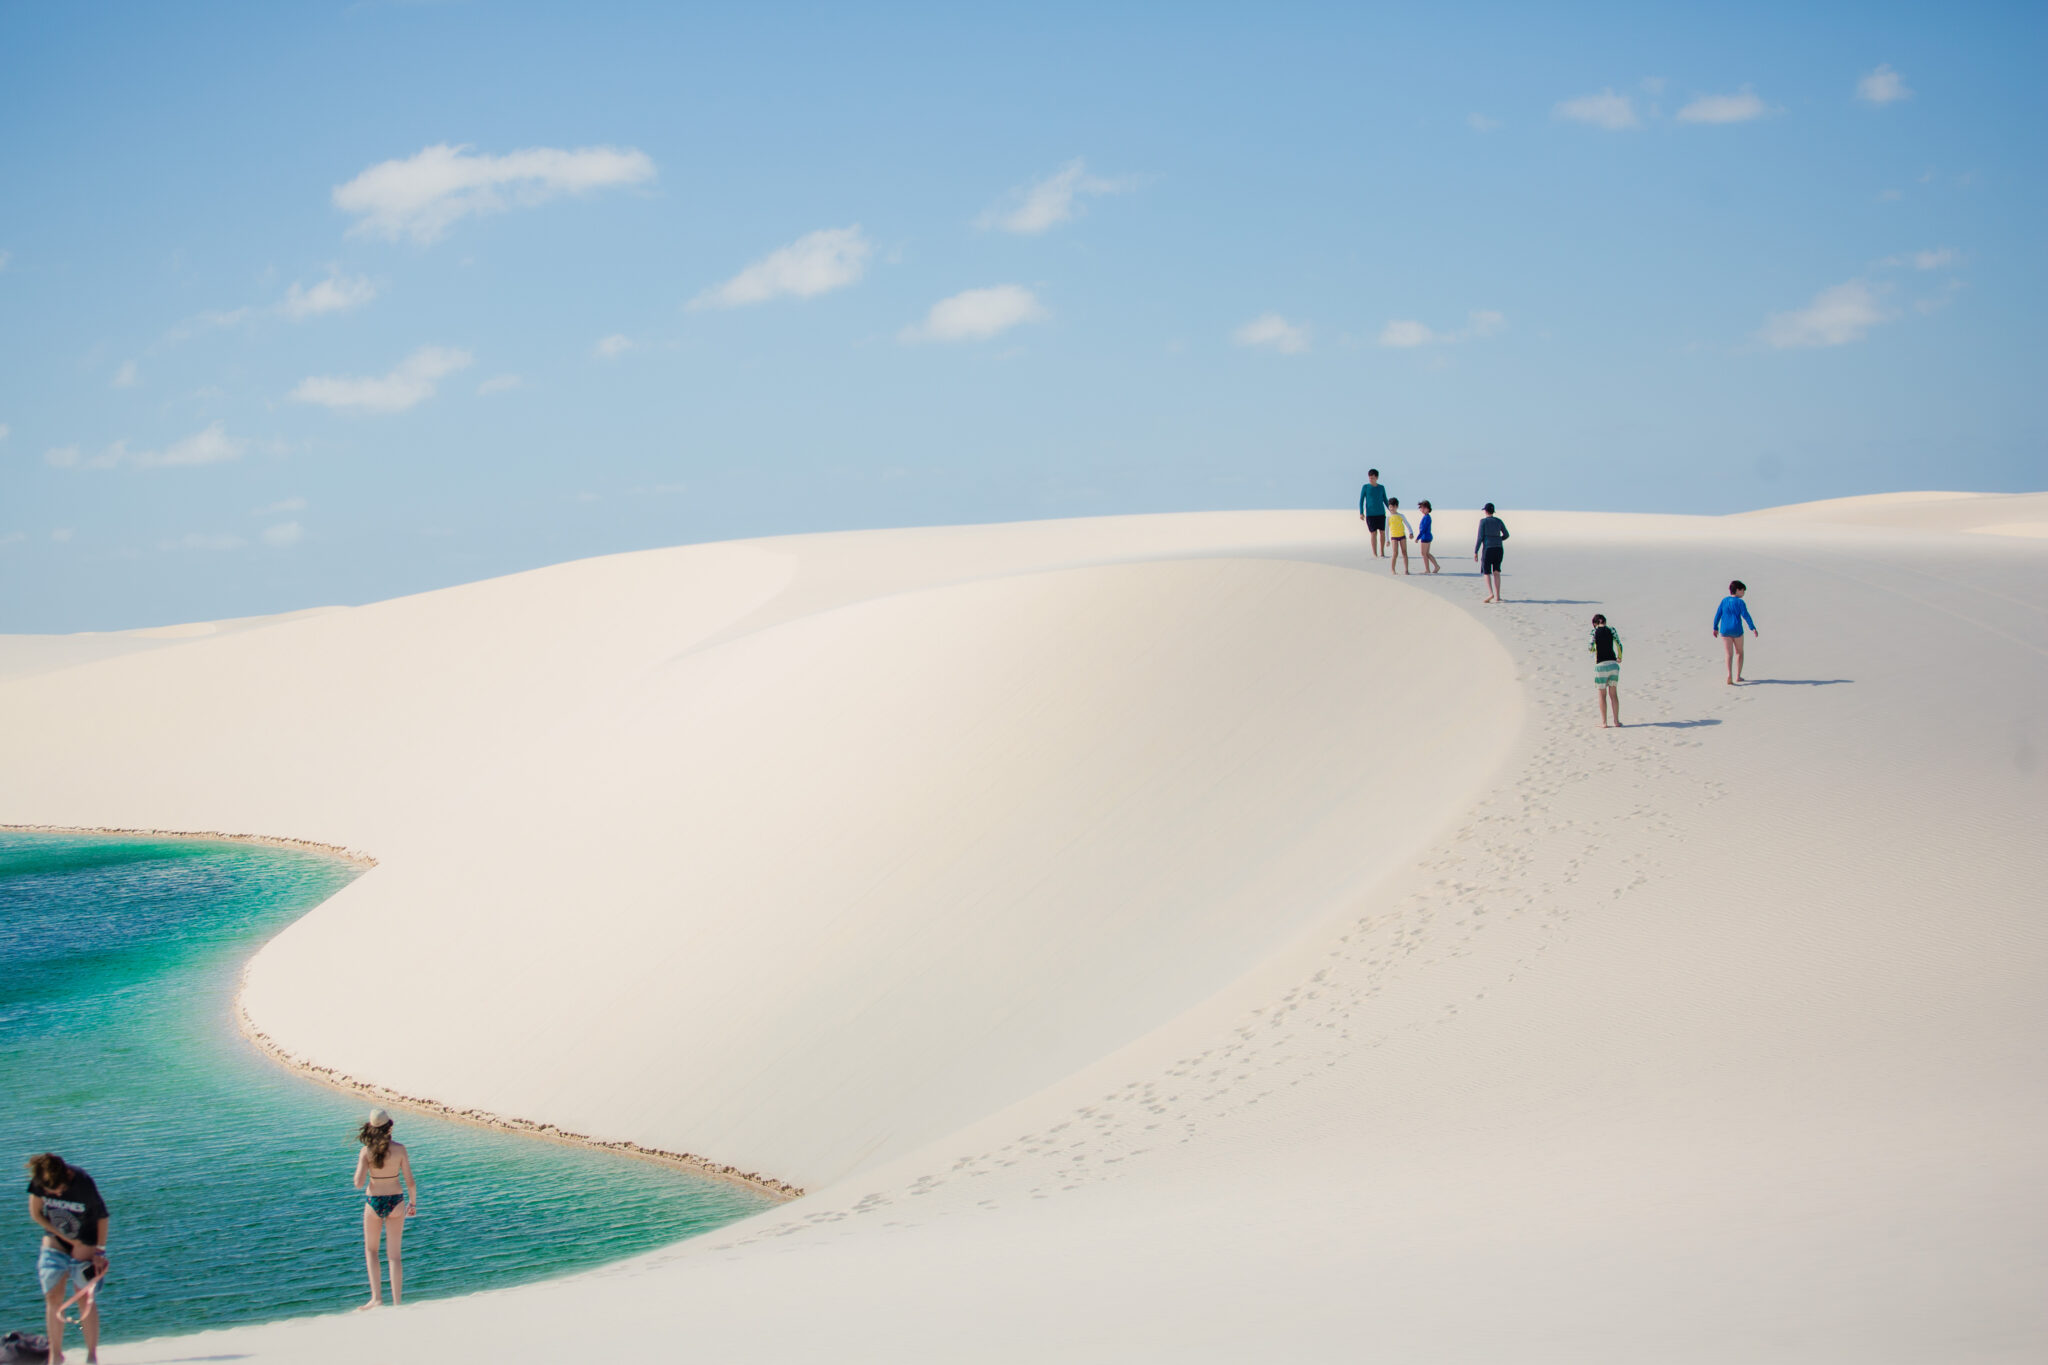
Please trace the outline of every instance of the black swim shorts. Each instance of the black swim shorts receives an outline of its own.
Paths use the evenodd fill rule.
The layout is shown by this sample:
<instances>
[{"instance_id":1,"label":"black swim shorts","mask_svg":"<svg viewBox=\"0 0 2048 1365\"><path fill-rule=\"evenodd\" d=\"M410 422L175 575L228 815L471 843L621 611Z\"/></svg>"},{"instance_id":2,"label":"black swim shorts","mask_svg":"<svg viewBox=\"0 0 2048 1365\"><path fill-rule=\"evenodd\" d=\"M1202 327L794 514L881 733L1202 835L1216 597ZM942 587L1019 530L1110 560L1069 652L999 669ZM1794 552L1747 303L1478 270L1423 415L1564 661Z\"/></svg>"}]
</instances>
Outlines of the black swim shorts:
<instances>
[{"instance_id":1,"label":"black swim shorts","mask_svg":"<svg viewBox=\"0 0 2048 1365\"><path fill-rule=\"evenodd\" d=\"M1481 557L1481 573L1495 573L1501 570L1503 554L1503 547L1499 546L1484 547Z\"/></svg>"},{"instance_id":2,"label":"black swim shorts","mask_svg":"<svg viewBox=\"0 0 2048 1365\"><path fill-rule=\"evenodd\" d=\"M1367 515L1366 520L1369 532L1385 531L1387 519L1385 515Z\"/></svg>"}]
</instances>

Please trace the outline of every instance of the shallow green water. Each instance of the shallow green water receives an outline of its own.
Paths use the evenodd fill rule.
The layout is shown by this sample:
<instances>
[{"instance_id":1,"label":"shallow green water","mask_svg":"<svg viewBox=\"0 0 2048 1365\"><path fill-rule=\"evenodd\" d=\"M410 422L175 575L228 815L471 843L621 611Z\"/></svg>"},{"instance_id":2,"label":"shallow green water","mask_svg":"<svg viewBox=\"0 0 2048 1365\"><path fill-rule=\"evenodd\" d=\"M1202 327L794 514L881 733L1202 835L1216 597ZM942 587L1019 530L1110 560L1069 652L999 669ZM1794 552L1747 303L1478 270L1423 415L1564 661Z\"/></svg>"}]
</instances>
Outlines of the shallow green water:
<instances>
[{"instance_id":1,"label":"shallow green water","mask_svg":"<svg viewBox=\"0 0 2048 1365\"><path fill-rule=\"evenodd\" d=\"M111 1274L102 1301L104 1335L113 1341L349 1308L366 1298L353 1132L367 1104L299 1079L260 1056L233 1028L231 1001L239 967L262 941L349 882L358 869L332 858L244 844L0 833L0 1158L14 1179L12 1252L0 1257L0 1329L40 1330L42 1309L32 1267L40 1234L26 1216L26 1157L50 1149L93 1174L111 1208ZM766 1206L762 1196L652 1164L400 1113L396 1135L412 1150L422 1203L405 1236L407 1299L439 1297L541 1278L632 1254L730 1222Z\"/></svg>"}]
</instances>

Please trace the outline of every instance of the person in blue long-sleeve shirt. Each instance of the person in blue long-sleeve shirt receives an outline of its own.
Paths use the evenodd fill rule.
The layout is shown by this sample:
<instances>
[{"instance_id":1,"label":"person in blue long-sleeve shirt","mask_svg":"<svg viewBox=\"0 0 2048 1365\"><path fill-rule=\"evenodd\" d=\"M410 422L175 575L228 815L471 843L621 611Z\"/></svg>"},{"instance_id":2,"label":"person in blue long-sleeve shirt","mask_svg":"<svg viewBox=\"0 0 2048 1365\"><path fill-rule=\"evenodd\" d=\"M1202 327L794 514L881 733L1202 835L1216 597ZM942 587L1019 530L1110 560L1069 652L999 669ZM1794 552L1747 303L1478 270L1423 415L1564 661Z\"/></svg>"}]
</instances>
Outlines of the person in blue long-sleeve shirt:
<instances>
[{"instance_id":1,"label":"person in blue long-sleeve shirt","mask_svg":"<svg viewBox=\"0 0 2048 1365\"><path fill-rule=\"evenodd\" d=\"M1733 685L1743 682L1744 646L1744 627L1746 623L1752 634L1760 634L1745 602L1746 584L1736 579L1729 584L1729 595L1723 598L1717 606L1714 619L1714 633L1723 643L1727 669L1726 683Z\"/></svg>"},{"instance_id":2,"label":"person in blue long-sleeve shirt","mask_svg":"<svg viewBox=\"0 0 2048 1365\"><path fill-rule=\"evenodd\" d=\"M1378 558L1385 552L1387 516L1387 490L1379 481L1379 470L1371 469L1368 473L1366 484L1362 486L1359 503L1359 515L1368 525L1373 555Z\"/></svg>"}]
</instances>

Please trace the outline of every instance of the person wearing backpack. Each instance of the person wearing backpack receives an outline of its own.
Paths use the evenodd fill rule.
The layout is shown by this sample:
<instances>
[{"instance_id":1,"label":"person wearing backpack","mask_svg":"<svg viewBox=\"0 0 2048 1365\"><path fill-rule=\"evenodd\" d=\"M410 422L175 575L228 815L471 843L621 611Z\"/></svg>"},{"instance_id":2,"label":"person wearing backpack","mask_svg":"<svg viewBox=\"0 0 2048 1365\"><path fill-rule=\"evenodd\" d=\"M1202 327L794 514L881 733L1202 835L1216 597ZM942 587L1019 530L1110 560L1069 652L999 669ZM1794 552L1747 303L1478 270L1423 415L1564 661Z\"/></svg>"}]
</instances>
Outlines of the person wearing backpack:
<instances>
[{"instance_id":1,"label":"person wearing backpack","mask_svg":"<svg viewBox=\"0 0 2048 1365\"><path fill-rule=\"evenodd\" d=\"M1622 725L1619 711L1618 690L1618 674L1623 651L1623 643L1617 631L1609 625L1603 613L1592 616L1592 632L1588 648L1595 657L1594 680L1599 699L1602 727L1609 728L1610 705L1612 710L1612 726L1619 729Z\"/></svg>"}]
</instances>

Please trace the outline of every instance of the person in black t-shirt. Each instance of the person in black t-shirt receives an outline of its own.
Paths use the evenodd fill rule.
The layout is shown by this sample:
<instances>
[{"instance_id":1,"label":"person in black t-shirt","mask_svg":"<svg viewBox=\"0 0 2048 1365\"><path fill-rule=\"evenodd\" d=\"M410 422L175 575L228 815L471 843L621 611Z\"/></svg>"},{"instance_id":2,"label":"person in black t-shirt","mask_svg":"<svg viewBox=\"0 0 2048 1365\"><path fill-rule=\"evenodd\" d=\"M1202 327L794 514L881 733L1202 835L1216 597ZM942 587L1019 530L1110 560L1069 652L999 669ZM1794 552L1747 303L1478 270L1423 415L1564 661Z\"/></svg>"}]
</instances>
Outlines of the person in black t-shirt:
<instances>
[{"instance_id":1,"label":"person in black t-shirt","mask_svg":"<svg viewBox=\"0 0 2048 1365\"><path fill-rule=\"evenodd\" d=\"M1618 676L1623 647L1618 631L1609 625L1603 613L1592 616L1592 632L1588 648L1595 658L1594 680L1599 700L1603 728L1609 728L1609 709L1611 703L1614 727L1621 727L1618 696Z\"/></svg>"},{"instance_id":2,"label":"person in black t-shirt","mask_svg":"<svg viewBox=\"0 0 2048 1365\"><path fill-rule=\"evenodd\" d=\"M45 1301L50 1365L62 1365L64 1320L62 1309L75 1284L80 1291L106 1273L109 1211L90 1175L51 1152L30 1159L29 1214L44 1233L37 1264L38 1277ZM99 1330L97 1295L87 1296L79 1319L90 1365L96 1365Z\"/></svg>"}]
</instances>

